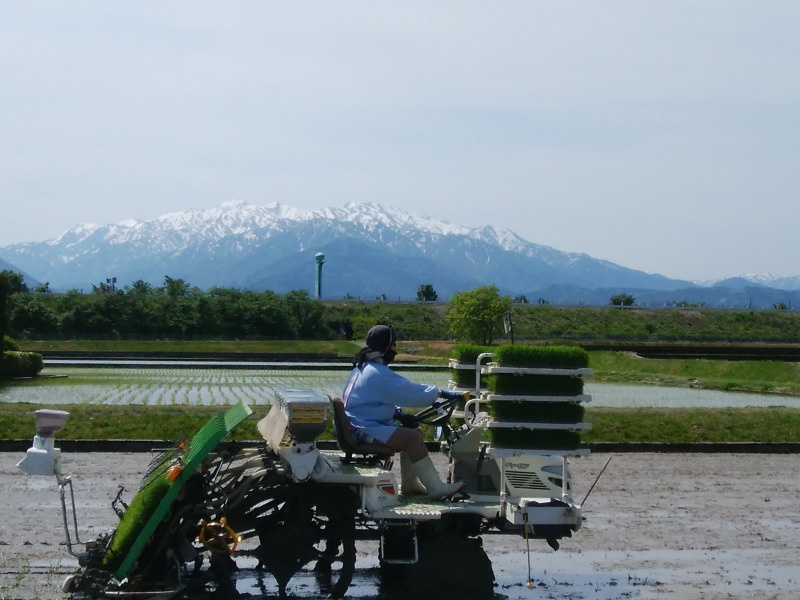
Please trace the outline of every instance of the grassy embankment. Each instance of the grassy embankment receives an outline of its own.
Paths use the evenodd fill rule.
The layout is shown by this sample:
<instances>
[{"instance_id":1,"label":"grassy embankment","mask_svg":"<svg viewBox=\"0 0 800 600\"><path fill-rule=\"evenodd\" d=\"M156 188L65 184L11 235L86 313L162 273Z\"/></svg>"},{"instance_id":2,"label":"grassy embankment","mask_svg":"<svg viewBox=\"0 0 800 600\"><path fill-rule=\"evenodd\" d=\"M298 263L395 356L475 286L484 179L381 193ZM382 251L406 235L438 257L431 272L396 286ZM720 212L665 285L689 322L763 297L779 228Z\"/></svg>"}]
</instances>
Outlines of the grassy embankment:
<instances>
[{"instance_id":1,"label":"grassy embankment","mask_svg":"<svg viewBox=\"0 0 800 600\"><path fill-rule=\"evenodd\" d=\"M620 409L587 407L587 419L594 427L582 436L586 442L650 442L673 443L714 442L800 442L800 386L797 363L773 361L734 361L691 359L642 359L626 352L590 352L590 365L594 370L593 381L679 387L693 386L712 389L798 396L798 408L773 407L729 409ZM60 407L72 413L68 426L58 435L63 439L141 439L176 440L188 438L219 408L210 407L96 406L71 405ZM61 349L102 352L154 352L297 353L326 353L349 358L358 347L358 343L341 341L321 342L221 342L26 342L23 349L38 351ZM38 406L0 403L0 439L25 439L31 436L32 413ZM404 342L400 344L401 357L428 363L442 363L450 350L450 344L433 342ZM252 417L236 431L239 439L259 439L254 425L258 418ZM330 439L334 436L330 430L323 437Z\"/></svg>"},{"instance_id":2,"label":"grassy embankment","mask_svg":"<svg viewBox=\"0 0 800 600\"><path fill-rule=\"evenodd\" d=\"M771 407L766 408L712 409L635 409L587 408L586 419L593 424L592 430L583 434L582 439L587 442L725 443L730 442L800 442L800 409ZM58 435L59 439L140 439L177 441L190 438L219 407L86 405L58 406L72 413L68 424ZM0 439L29 439L32 434L32 412L41 407L21 404L0 404ZM261 439L254 425L264 414L257 413L244 422L235 433L237 440ZM330 427L322 439L334 439Z\"/></svg>"}]
</instances>

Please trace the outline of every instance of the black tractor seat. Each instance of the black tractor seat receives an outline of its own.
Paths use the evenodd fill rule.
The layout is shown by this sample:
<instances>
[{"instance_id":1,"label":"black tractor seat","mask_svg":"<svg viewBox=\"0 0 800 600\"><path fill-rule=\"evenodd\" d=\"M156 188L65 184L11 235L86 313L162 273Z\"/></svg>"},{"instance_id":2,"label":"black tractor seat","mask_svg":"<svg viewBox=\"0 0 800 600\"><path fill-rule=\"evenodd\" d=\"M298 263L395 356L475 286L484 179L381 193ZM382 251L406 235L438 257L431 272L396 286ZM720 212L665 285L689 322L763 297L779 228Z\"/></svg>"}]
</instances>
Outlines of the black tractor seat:
<instances>
[{"instance_id":1,"label":"black tractor seat","mask_svg":"<svg viewBox=\"0 0 800 600\"><path fill-rule=\"evenodd\" d=\"M358 462L373 464L383 461L390 463L395 451L387 446L379 443L359 443L349 419L345 411L344 404L340 398L333 396L329 396L332 406L334 427L339 448L346 455L341 461L345 463Z\"/></svg>"}]
</instances>

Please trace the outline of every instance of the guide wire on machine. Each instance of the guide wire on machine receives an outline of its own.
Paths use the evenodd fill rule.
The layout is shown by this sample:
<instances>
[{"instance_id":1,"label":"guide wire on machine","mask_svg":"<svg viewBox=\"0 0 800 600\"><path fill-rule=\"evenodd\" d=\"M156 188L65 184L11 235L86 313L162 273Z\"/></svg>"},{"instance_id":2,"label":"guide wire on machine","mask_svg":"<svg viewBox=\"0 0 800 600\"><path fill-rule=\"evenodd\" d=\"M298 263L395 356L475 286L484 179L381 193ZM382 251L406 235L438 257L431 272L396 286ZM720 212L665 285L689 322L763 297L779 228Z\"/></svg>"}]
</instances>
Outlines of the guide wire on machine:
<instances>
[{"instance_id":1,"label":"guide wire on machine","mask_svg":"<svg viewBox=\"0 0 800 600\"><path fill-rule=\"evenodd\" d=\"M587 493L580 505L583 506L602 475L613 457L614 456L610 456L603 467L590 488Z\"/></svg>"}]
</instances>

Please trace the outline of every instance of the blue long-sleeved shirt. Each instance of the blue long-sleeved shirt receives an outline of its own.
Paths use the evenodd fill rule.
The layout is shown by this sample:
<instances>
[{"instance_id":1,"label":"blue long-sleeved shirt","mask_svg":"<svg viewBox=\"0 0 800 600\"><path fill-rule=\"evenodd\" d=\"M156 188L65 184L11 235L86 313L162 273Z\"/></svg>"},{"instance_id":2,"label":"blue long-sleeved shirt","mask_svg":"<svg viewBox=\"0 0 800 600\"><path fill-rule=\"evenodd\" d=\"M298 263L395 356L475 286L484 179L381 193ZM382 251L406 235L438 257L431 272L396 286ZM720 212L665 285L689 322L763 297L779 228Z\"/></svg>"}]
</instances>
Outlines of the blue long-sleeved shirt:
<instances>
[{"instance_id":1,"label":"blue long-sleeved shirt","mask_svg":"<svg viewBox=\"0 0 800 600\"><path fill-rule=\"evenodd\" d=\"M414 383L393 371L387 366L378 362L369 361L360 368L354 368L345 386L342 399L347 414L353 426L359 431L385 443L397 429L393 419L397 407L424 407L432 404L438 397L438 388L430 385Z\"/></svg>"}]
</instances>

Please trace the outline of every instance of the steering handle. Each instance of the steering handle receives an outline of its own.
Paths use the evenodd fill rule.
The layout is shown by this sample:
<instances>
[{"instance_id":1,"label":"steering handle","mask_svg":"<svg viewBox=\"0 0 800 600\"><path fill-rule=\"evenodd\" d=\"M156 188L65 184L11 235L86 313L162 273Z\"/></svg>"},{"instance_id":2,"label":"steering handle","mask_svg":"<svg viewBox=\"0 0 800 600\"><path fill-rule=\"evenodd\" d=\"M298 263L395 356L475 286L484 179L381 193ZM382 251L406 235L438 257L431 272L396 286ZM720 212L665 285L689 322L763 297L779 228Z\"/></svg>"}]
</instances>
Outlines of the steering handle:
<instances>
[{"instance_id":1,"label":"steering handle","mask_svg":"<svg viewBox=\"0 0 800 600\"><path fill-rule=\"evenodd\" d=\"M441 421L448 421L461 398L457 397L449 399L439 400L432 405L423 409L415 415L417 423L424 423L431 419L430 424L437 424ZM469 402L470 396L469 392L464 392L464 398Z\"/></svg>"}]
</instances>

